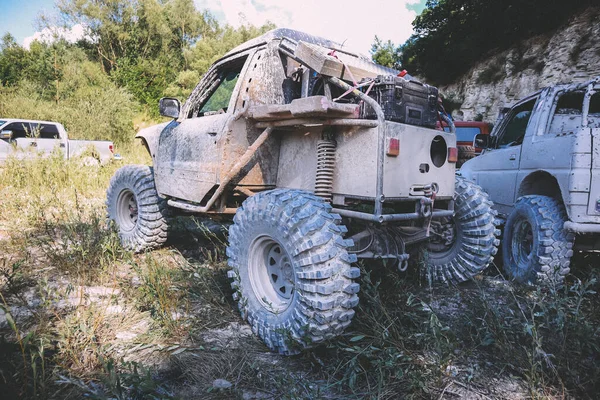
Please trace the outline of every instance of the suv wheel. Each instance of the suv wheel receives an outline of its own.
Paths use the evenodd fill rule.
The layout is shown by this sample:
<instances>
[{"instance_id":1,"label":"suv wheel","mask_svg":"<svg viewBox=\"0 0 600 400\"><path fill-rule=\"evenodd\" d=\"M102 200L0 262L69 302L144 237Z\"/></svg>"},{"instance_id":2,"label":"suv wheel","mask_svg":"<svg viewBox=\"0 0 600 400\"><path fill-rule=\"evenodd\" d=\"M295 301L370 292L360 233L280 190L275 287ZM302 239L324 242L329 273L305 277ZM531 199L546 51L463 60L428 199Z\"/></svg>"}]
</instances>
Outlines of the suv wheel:
<instances>
[{"instance_id":1,"label":"suv wheel","mask_svg":"<svg viewBox=\"0 0 600 400\"><path fill-rule=\"evenodd\" d=\"M147 166L137 165L128 165L118 169L111 179L107 193L107 206L109 219L115 222L123 247L136 252L152 249L161 246L167 240L167 208L166 201L158 196L154 182L153 168Z\"/></svg>"},{"instance_id":2,"label":"suv wheel","mask_svg":"<svg viewBox=\"0 0 600 400\"><path fill-rule=\"evenodd\" d=\"M534 283L539 280L553 284L560 285L570 270L569 266L573 251L574 234L564 231L563 226L566 219L566 213L563 205L558 200L545 196L532 195L519 198L507 219L504 231L503 244L503 253L504 269L510 278L521 283Z\"/></svg>"},{"instance_id":3,"label":"suv wheel","mask_svg":"<svg viewBox=\"0 0 600 400\"><path fill-rule=\"evenodd\" d=\"M456 177L454 201L455 213L454 217L438 221L432 221L431 230L431 239L427 245L427 269L430 279L435 282L458 283L468 280L485 269L489 265L497 251L499 231L496 227L496 211L492 209L492 204L487 194L477 185L461 177Z\"/></svg>"},{"instance_id":4,"label":"suv wheel","mask_svg":"<svg viewBox=\"0 0 600 400\"><path fill-rule=\"evenodd\" d=\"M349 323L354 314L353 308L358 304L359 285L353 281L359 274L359 269L350 265L357 260L355 255L349 255L347 249L352 246L352 241L343 239L346 228L340 224L340 216L330 212L331 206L312 194L296 190L278 189L260 193L247 199L238 210L229 231L229 245L227 253L231 270L227 275L233 279L234 296L243 317L268 347L283 354L294 354L303 348L340 334Z\"/></svg>"}]
</instances>

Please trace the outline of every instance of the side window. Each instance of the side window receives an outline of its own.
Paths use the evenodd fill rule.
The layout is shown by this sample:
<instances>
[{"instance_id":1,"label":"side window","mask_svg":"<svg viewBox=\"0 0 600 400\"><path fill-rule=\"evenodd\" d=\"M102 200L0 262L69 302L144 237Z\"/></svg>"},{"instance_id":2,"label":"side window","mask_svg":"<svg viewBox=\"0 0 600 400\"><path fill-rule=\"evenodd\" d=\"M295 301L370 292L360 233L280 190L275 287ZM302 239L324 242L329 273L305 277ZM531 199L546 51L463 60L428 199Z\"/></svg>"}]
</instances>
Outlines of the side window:
<instances>
[{"instance_id":1,"label":"side window","mask_svg":"<svg viewBox=\"0 0 600 400\"><path fill-rule=\"evenodd\" d=\"M585 91L572 91L570 92L560 93L555 110L549 125L544 134L549 134L553 135L572 132L581 126L583 109L583 102Z\"/></svg>"},{"instance_id":2,"label":"side window","mask_svg":"<svg viewBox=\"0 0 600 400\"><path fill-rule=\"evenodd\" d=\"M4 127L3 130L12 131L12 140L20 138L26 138L31 137L31 131L29 123L21 122L14 122Z\"/></svg>"},{"instance_id":3,"label":"side window","mask_svg":"<svg viewBox=\"0 0 600 400\"><path fill-rule=\"evenodd\" d=\"M599 91L592 95L590 103L588 121L589 125L593 128L600 128L600 91Z\"/></svg>"},{"instance_id":4,"label":"side window","mask_svg":"<svg viewBox=\"0 0 600 400\"><path fill-rule=\"evenodd\" d=\"M600 116L600 91L599 91L592 95L590 103L589 112L590 115L594 114L596 116Z\"/></svg>"},{"instance_id":5,"label":"side window","mask_svg":"<svg viewBox=\"0 0 600 400\"><path fill-rule=\"evenodd\" d=\"M39 124L31 123L31 136L36 137L42 139L59 139L59 134L57 126L52 124Z\"/></svg>"},{"instance_id":6,"label":"side window","mask_svg":"<svg viewBox=\"0 0 600 400\"><path fill-rule=\"evenodd\" d=\"M537 98L530 101L519 106L512 110L508 116L502 132L498 142L498 147L502 148L521 144L525 135L527 126L531 116Z\"/></svg>"},{"instance_id":7,"label":"side window","mask_svg":"<svg viewBox=\"0 0 600 400\"><path fill-rule=\"evenodd\" d=\"M217 112L221 110L227 111L228 105L240 75L240 71L229 71L222 76L221 81L214 92L208 99L199 112L203 115L210 112Z\"/></svg>"},{"instance_id":8,"label":"side window","mask_svg":"<svg viewBox=\"0 0 600 400\"><path fill-rule=\"evenodd\" d=\"M240 75L247 57L243 57L219 67L217 71L209 77L207 81L200 82L200 89L195 98L189 98L192 103L188 113L188 118L194 118L226 112Z\"/></svg>"}]
</instances>

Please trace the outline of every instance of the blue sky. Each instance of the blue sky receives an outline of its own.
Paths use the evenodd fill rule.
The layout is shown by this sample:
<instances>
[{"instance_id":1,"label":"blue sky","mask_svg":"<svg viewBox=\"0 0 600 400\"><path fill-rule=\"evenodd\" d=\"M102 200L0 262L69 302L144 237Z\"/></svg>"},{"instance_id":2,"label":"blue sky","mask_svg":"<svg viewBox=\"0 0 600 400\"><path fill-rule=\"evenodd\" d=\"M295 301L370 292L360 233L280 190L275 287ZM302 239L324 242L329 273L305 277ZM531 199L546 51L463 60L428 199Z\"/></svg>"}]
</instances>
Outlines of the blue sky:
<instances>
[{"instance_id":1,"label":"blue sky","mask_svg":"<svg viewBox=\"0 0 600 400\"><path fill-rule=\"evenodd\" d=\"M415 16L423 10L426 0L368 0L369 8L366 9L364 0L289 0L193 0L199 9L208 9L222 22L226 22L236 26L246 22L260 24L270 20L279 26L294 28L318 35L327 37L339 42L346 42L349 47L367 53L375 35L385 40L391 40L396 43L403 43L412 31L411 23ZM40 14L50 16L54 14L54 0L0 0L0 34L10 32L21 45L25 38L32 36L40 30L35 21ZM363 26L362 31L356 28L358 22ZM337 15L335 19L330 15Z\"/></svg>"},{"instance_id":2,"label":"blue sky","mask_svg":"<svg viewBox=\"0 0 600 400\"><path fill-rule=\"evenodd\" d=\"M9 32L21 43L25 37L33 35L38 29L34 21L41 13L54 13L54 0L0 0L0 35Z\"/></svg>"}]
</instances>

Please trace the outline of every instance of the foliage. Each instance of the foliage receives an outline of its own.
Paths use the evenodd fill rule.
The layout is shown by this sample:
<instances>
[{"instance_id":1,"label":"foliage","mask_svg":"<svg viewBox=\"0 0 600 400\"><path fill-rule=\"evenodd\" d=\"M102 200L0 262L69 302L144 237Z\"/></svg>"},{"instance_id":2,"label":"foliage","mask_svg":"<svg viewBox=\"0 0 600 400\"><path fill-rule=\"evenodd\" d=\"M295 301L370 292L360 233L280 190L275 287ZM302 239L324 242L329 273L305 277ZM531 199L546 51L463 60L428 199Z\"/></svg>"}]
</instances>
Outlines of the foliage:
<instances>
[{"instance_id":1,"label":"foliage","mask_svg":"<svg viewBox=\"0 0 600 400\"><path fill-rule=\"evenodd\" d=\"M401 57L400 48L396 46L389 40L386 42L382 41L378 36L376 36L373 45L372 43L371 52L372 58L377 64L393 68L399 69L401 68L400 57Z\"/></svg>"},{"instance_id":2,"label":"foliage","mask_svg":"<svg viewBox=\"0 0 600 400\"><path fill-rule=\"evenodd\" d=\"M72 138L96 140L100 139L111 140L121 145L129 144L133 140L136 114L149 114L154 118L158 117L157 101L165 95L186 99L212 63L234 47L273 28L271 23L261 27L245 26L238 28L220 25L209 12L196 10L192 0L109 0L100 2L92 0L61 0L56 4L65 27L80 23L88 29L86 37L74 45L58 39L51 44L34 41L28 49L21 47L10 34L5 34L0 41L0 117L49 120L63 123Z\"/></svg>"},{"instance_id":3,"label":"foliage","mask_svg":"<svg viewBox=\"0 0 600 400\"><path fill-rule=\"evenodd\" d=\"M197 11L192 0L171 0L167 1L149 0L112 0L101 2L90 0L62 0L57 4L63 20L67 25L80 24L88 28L88 36L93 39L86 44L89 57L99 63L118 85L127 88L140 103L154 106L160 97L166 93L183 97L190 93L197 81L192 84L189 79L192 73L202 75L215 60L234 47L273 28L271 23L261 27L245 26L236 29L229 26L221 26L210 13Z\"/></svg>"},{"instance_id":4,"label":"foliage","mask_svg":"<svg viewBox=\"0 0 600 400\"><path fill-rule=\"evenodd\" d=\"M556 28L585 6L594 3L590 0L586 0L568 5L558 0L535 0L529 1L509 0L505 1L487 0L427 0L425 11L413 21L415 33L402 45L400 58L402 66L411 72L422 75L434 83L443 84L450 82L465 72L478 61L492 51L502 50L524 39ZM485 79L494 78L493 74Z\"/></svg>"}]
</instances>

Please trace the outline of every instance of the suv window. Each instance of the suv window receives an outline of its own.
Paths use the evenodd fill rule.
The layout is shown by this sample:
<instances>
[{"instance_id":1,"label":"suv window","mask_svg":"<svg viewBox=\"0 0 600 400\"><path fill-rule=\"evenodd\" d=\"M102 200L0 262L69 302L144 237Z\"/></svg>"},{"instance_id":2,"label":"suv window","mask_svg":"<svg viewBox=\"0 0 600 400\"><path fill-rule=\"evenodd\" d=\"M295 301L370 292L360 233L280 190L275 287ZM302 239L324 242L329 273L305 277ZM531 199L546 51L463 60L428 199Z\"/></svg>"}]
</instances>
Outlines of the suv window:
<instances>
[{"instance_id":1,"label":"suv window","mask_svg":"<svg viewBox=\"0 0 600 400\"><path fill-rule=\"evenodd\" d=\"M532 99L532 100L521 105L512 110L504 126L504 128L498 143L498 147L501 148L521 144L525 135L527 126L532 114L535 103L537 99Z\"/></svg>"},{"instance_id":2,"label":"suv window","mask_svg":"<svg viewBox=\"0 0 600 400\"><path fill-rule=\"evenodd\" d=\"M189 101L192 101L188 114L188 118L193 118L211 115L221 112L226 112L241 72L246 61L247 57L243 57L220 67L220 69L212 73L210 78L206 81L201 81L199 85L205 88L199 92L193 93Z\"/></svg>"},{"instance_id":3,"label":"suv window","mask_svg":"<svg viewBox=\"0 0 600 400\"><path fill-rule=\"evenodd\" d=\"M228 106L240 74L240 71L229 71L223 75L219 84L216 89L206 102L200 111L200 114L204 114L208 112L217 112L221 110L227 111Z\"/></svg>"}]
</instances>

